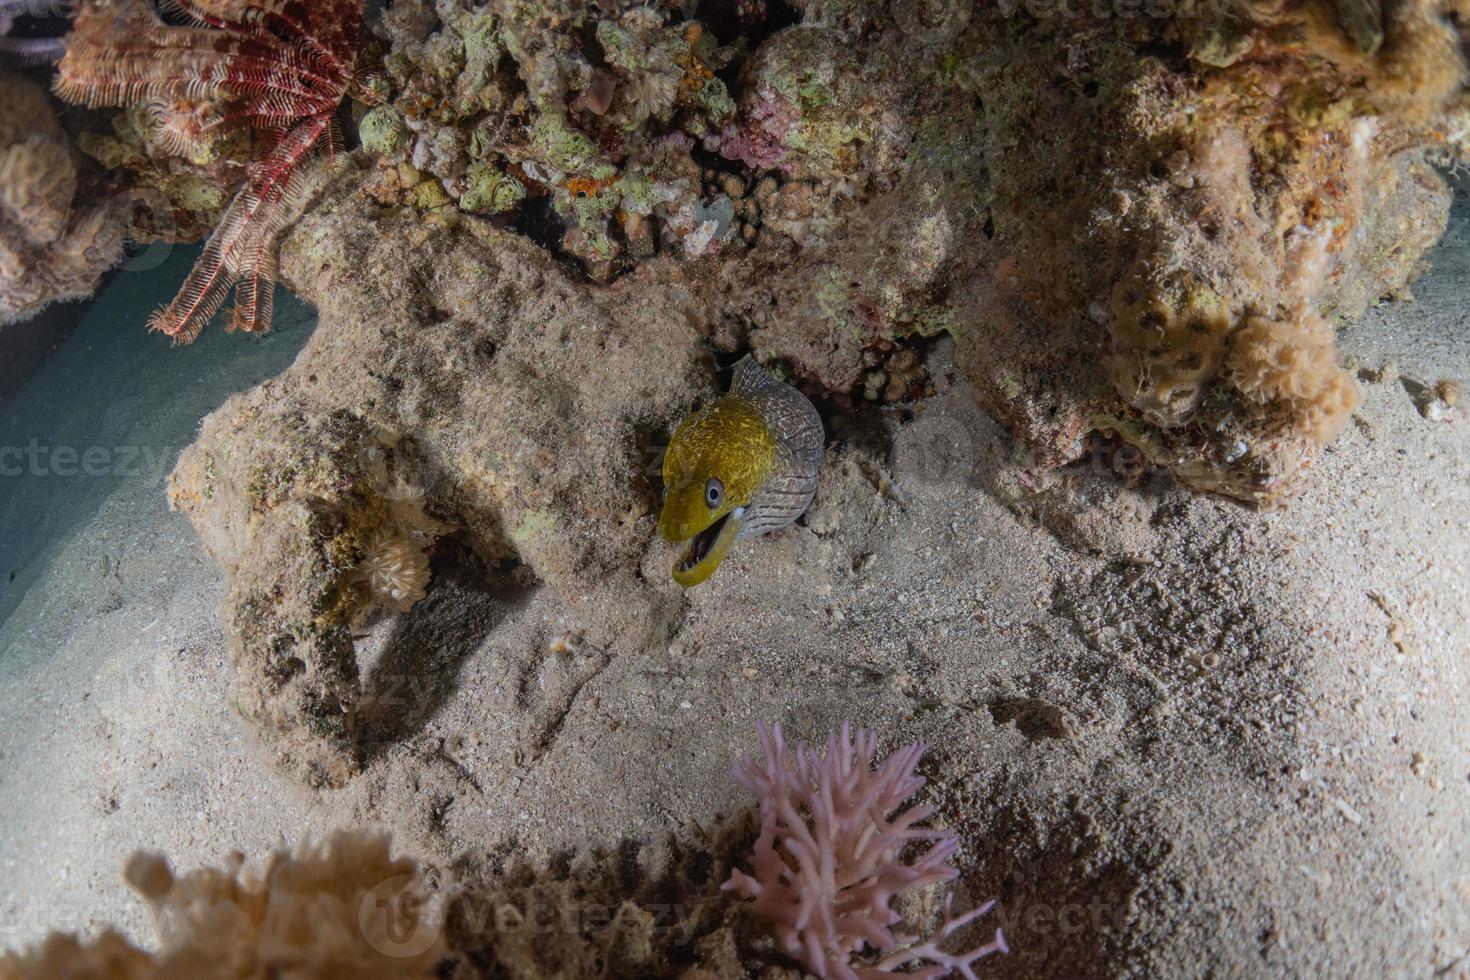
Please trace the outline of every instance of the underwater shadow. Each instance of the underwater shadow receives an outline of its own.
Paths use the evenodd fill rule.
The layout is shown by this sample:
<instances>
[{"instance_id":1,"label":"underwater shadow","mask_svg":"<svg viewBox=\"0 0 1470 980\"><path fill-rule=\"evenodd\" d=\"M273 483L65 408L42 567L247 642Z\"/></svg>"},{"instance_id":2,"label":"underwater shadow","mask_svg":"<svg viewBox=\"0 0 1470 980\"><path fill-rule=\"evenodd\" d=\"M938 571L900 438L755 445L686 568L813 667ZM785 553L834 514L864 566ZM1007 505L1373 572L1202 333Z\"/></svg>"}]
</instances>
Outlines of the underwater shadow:
<instances>
[{"instance_id":1,"label":"underwater shadow","mask_svg":"<svg viewBox=\"0 0 1470 980\"><path fill-rule=\"evenodd\" d=\"M464 662L479 649L487 637L525 602L534 588L509 576L488 576L479 561L466 549L454 548L451 554L435 557L432 583L427 596L394 622L390 635L364 677L358 711L358 738L365 757L369 759L422 729L454 692Z\"/></svg>"},{"instance_id":2,"label":"underwater shadow","mask_svg":"<svg viewBox=\"0 0 1470 980\"><path fill-rule=\"evenodd\" d=\"M694 826L648 839L625 838L608 847L589 847L556 851L544 858L531 857L523 842L512 838L486 856L460 856L449 872L464 885L447 895L444 935L460 969L454 976L481 978L510 976L601 977L611 980L669 980L697 976L714 980L728 980L769 973L791 963L772 951L763 926L751 915L746 903L719 886L747 858L759 827L753 809L715 818L709 827Z\"/></svg>"},{"instance_id":3,"label":"underwater shadow","mask_svg":"<svg viewBox=\"0 0 1470 980\"><path fill-rule=\"evenodd\" d=\"M1140 919L1140 894L1145 876L1161 862L1169 847L1161 838L1130 841L1121 854L1102 848L1089 819L1076 814L1051 822L1007 806L996 815L986 837L985 860L979 874L965 877L977 899L995 898L997 907L984 924L1003 927L1011 953L985 960L986 978L1065 977L1086 980L1114 977L1139 958L1133 943L1146 931Z\"/></svg>"}]
</instances>

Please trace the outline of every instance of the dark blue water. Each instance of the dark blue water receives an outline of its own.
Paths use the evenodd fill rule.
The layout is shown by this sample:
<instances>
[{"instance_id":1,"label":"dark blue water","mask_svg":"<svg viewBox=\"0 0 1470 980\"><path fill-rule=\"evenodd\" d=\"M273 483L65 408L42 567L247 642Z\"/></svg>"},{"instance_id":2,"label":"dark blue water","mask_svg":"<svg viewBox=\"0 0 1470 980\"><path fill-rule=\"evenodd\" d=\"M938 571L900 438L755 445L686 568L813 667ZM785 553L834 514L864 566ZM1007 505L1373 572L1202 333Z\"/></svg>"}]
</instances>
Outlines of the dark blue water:
<instances>
[{"instance_id":1,"label":"dark blue water","mask_svg":"<svg viewBox=\"0 0 1470 980\"><path fill-rule=\"evenodd\" d=\"M315 312L278 288L273 332L261 336L228 333L214 324L190 347L173 347L165 336L146 332L149 313L172 299L198 254L197 247L158 248L116 275L101 292L65 343L21 389L0 407L0 626L10 616L23 594L42 574L53 546L86 525L104 502L122 494L137 515L167 510L166 479L182 449L194 440L201 419L232 394L277 374L291 363L315 326ZM101 551L98 564L112 560Z\"/></svg>"}]
</instances>

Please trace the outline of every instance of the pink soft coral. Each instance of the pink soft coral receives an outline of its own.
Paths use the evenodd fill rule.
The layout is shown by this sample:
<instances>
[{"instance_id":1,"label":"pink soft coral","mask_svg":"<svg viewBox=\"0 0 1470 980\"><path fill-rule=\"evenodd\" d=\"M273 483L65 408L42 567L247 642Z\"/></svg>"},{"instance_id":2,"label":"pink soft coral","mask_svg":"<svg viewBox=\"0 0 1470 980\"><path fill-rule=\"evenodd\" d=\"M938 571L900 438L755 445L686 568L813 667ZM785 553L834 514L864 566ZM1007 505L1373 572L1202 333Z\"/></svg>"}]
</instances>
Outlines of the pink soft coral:
<instances>
[{"instance_id":1,"label":"pink soft coral","mask_svg":"<svg viewBox=\"0 0 1470 980\"><path fill-rule=\"evenodd\" d=\"M907 975L928 980L957 972L967 980L976 980L971 965L986 955L1008 951L1001 929L991 942L963 954L943 953L938 944L990 910L993 901L957 917L952 912L952 896L945 900L942 927L925 941L892 932L902 917L889 906L897 896L959 876L948 862L959 846L953 831L919 826L933 814L932 806L916 806L894 814L926 781L913 773L927 746L920 742L905 746L875 768L876 735L845 725L829 738L825 755L798 743L793 758L778 726L756 726L767 761L760 765L746 753L731 774L759 798L762 827L751 857L752 875L736 870L723 887L755 900L756 913L772 923L779 948L819 977L840 980L874 980L904 966L926 964ZM902 862L904 848L912 842L928 842L929 847L908 864ZM851 958L869 948L885 956L875 963L853 965Z\"/></svg>"},{"instance_id":2,"label":"pink soft coral","mask_svg":"<svg viewBox=\"0 0 1470 980\"><path fill-rule=\"evenodd\" d=\"M744 163L757 170L773 170L781 165L789 152L787 140L801 120L800 111L770 91L762 91L745 111L740 122L725 125L721 134L720 153L729 159Z\"/></svg>"}]
</instances>

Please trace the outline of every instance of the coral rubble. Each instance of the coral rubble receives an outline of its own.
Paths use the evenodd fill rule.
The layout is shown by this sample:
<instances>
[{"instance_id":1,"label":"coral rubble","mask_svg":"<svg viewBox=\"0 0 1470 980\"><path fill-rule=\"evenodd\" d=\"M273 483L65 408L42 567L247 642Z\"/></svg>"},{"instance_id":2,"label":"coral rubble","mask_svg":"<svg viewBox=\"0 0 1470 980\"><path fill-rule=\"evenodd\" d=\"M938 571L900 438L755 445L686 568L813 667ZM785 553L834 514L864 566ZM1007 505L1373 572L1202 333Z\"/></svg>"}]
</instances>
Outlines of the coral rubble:
<instances>
[{"instance_id":1,"label":"coral rubble","mask_svg":"<svg viewBox=\"0 0 1470 980\"><path fill-rule=\"evenodd\" d=\"M52 111L43 90L17 75L0 72L0 324L23 318L54 301L88 296L95 290L103 274L122 257L123 230L115 208L105 204L89 207L81 201L78 162L67 136Z\"/></svg>"}]
</instances>

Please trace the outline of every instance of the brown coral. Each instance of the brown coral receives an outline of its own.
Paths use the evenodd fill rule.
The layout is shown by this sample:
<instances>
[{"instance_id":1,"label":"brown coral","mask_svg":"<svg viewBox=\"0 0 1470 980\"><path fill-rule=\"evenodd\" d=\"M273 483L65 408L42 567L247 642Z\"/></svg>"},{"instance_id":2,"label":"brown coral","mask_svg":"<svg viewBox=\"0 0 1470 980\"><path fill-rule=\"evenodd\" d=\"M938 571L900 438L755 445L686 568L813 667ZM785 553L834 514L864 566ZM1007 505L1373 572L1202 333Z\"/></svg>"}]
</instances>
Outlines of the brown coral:
<instances>
[{"instance_id":1,"label":"brown coral","mask_svg":"<svg viewBox=\"0 0 1470 980\"><path fill-rule=\"evenodd\" d=\"M1168 427L1186 421L1197 407L1218 370L1232 323L1231 312L1223 298L1187 275L1150 281L1144 272L1139 272L1119 284L1113 295L1112 355L1109 364L1110 376L1121 397L1157 424Z\"/></svg>"},{"instance_id":2,"label":"brown coral","mask_svg":"<svg viewBox=\"0 0 1470 980\"><path fill-rule=\"evenodd\" d=\"M153 957L129 943L121 934L109 929L87 944L71 934L52 933L27 953L0 955L0 980L151 980L155 975Z\"/></svg>"},{"instance_id":3,"label":"brown coral","mask_svg":"<svg viewBox=\"0 0 1470 980\"><path fill-rule=\"evenodd\" d=\"M121 258L123 242L121 227L110 207L77 208L78 172L68 139L40 89L19 76L0 73L0 324L24 318L52 302L91 295L102 275Z\"/></svg>"},{"instance_id":4,"label":"brown coral","mask_svg":"<svg viewBox=\"0 0 1470 980\"><path fill-rule=\"evenodd\" d=\"M399 612L407 612L414 604L425 597L430 574L429 564L423 545L394 526L387 525L374 532L355 576L369 591L372 601Z\"/></svg>"},{"instance_id":5,"label":"brown coral","mask_svg":"<svg viewBox=\"0 0 1470 980\"><path fill-rule=\"evenodd\" d=\"M1188 483L1259 503L1276 503L1301 484L1291 479L1338 432L1357 401L1353 381L1338 365L1329 319L1355 317L1380 296L1398 294L1422 269L1421 257L1444 228L1448 191L1424 160L1444 148L1443 120L1463 88L1464 64L1457 39L1435 3L1419 2L1388 7L1247 4L1240 23L1206 28L1192 49L1196 61L1213 67L1199 74L1196 94L1180 95L1166 73L1130 89L1130 121L1150 171L1121 184L1131 238L1138 244L1131 268L1112 289L1110 378L1118 394L1148 424L1114 427Z\"/></svg>"},{"instance_id":6,"label":"brown coral","mask_svg":"<svg viewBox=\"0 0 1470 980\"><path fill-rule=\"evenodd\" d=\"M150 954L132 947L116 933L108 932L89 945L55 934L29 953L0 957L0 980L94 980L251 980L262 977L298 977L316 980L404 980L431 977L445 954L437 923L425 916L425 887L414 861L391 857L389 837L377 834L338 832L322 843L273 853L259 872L247 871L238 851L220 868L203 868L178 877L160 855L137 853L127 865L126 879L151 905L160 939L158 952Z\"/></svg>"},{"instance_id":7,"label":"brown coral","mask_svg":"<svg viewBox=\"0 0 1470 980\"><path fill-rule=\"evenodd\" d=\"M1359 396L1355 379L1340 363L1331 327L1316 315L1308 314L1296 321L1281 321L1252 316L1234 338L1227 366L1233 384L1245 397L1260 405L1277 405L1287 410L1291 426L1309 441L1320 444L1329 441L1340 432L1358 403Z\"/></svg>"}]
</instances>

